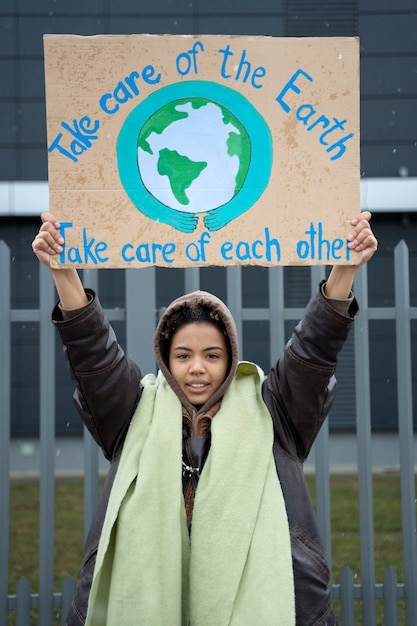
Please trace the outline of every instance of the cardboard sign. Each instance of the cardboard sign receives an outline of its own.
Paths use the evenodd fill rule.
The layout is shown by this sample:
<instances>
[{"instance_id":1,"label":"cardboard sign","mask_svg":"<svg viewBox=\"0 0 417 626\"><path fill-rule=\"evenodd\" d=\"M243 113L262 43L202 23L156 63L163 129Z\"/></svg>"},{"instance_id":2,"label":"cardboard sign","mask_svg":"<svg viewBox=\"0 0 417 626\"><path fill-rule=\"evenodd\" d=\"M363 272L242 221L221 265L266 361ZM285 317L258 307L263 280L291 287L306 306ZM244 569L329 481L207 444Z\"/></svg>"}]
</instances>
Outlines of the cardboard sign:
<instances>
[{"instance_id":1,"label":"cardboard sign","mask_svg":"<svg viewBox=\"0 0 417 626\"><path fill-rule=\"evenodd\" d=\"M219 265L273 265L356 264L359 256L347 250L348 221L360 211L359 138L359 47L357 38L279 38L248 36L103 35L90 37L67 35L44 35L46 85L50 211L60 220L66 247L54 265L95 268L163 266L180 267Z\"/></svg>"}]
</instances>

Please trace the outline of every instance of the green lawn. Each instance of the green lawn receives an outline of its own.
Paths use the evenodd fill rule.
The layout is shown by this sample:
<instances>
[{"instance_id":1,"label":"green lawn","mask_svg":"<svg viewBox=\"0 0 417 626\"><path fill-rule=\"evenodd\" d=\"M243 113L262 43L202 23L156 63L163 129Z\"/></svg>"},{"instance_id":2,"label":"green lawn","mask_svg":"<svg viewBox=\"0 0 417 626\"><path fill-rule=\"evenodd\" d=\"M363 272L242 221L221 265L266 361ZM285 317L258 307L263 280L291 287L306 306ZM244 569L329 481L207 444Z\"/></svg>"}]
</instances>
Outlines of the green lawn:
<instances>
[{"instance_id":1,"label":"green lawn","mask_svg":"<svg viewBox=\"0 0 417 626\"><path fill-rule=\"evenodd\" d=\"M10 554L9 593L15 593L17 581L24 575L32 586L32 591L37 591L38 577L39 486L37 480L13 480L11 486ZM55 566L54 570L55 590L59 591L65 574L76 576L83 544L83 485L80 479L58 479L56 483L55 500ZM340 573L344 567L350 566L355 574L355 581L360 582L359 516L357 479L353 476L342 476L334 475L331 480L332 562L334 583L338 583ZM377 476L373 480L376 582L382 582L383 573L391 565L396 570L399 580L403 580L400 486L399 475ZM384 624L382 603L378 601L378 624ZM308 481L314 503L314 479L308 476ZM400 602L400 625L405 624L404 608ZM360 602L357 608L357 624L361 623Z\"/></svg>"}]
</instances>

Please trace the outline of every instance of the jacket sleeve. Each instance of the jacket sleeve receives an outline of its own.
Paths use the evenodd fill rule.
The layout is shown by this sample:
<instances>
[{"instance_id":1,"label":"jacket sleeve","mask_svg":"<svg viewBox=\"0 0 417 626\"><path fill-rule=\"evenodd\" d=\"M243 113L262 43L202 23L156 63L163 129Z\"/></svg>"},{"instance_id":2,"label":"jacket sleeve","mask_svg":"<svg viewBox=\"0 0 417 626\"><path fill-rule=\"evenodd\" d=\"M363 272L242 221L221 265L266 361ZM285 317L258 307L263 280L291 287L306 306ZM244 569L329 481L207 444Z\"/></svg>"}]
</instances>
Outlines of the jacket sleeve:
<instances>
[{"instance_id":1,"label":"jacket sleeve","mask_svg":"<svg viewBox=\"0 0 417 626\"><path fill-rule=\"evenodd\" d=\"M120 446L141 394L141 372L137 365L126 356L118 343L114 332L105 315L98 299L92 291L87 290L88 295L93 296L88 306L78 311L69 319L64 319L58 304L53 310L52 320L63 344L64 356L75 386L74 398L75 404L86 426L109 460L115 457L120 451Z\"/></svg>"},{"instance_id":2,"label":"jacket sleeve","mask_svg":"<svg viewBox=\"0 0 417 626\"><path fill-rule=\"evenodd\" d=\"M336 382L335 373L338 355L346 340L358 308L357 301L353 299L346 316L336 310L324 296L321 285L308 304L303 318L296 327L280 358L270 371L264 382L263 391L264 400L271 414L274 424L275 436L280 446L290 455L304 461L324 420L328 414L336 393Z\"/></svg>"}]
</instances>

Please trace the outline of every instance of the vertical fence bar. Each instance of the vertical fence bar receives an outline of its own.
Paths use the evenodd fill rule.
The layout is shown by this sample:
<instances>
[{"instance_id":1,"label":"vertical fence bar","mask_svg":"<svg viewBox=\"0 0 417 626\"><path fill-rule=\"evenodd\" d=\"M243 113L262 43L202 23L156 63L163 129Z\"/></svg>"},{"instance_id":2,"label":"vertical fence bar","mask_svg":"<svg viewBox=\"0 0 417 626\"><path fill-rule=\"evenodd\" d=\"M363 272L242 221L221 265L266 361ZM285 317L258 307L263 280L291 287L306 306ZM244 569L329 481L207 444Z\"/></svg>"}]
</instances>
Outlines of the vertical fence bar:
<instances>
[{"instance_id":1,"label":"vertical fence bar","mask_svg":"<svg viewBox=\"0 0 417 626\"><path fill-rule=\"evenodd\" d=\"M16 593L16 626L30 626L31 593L31 586L29 582L26 578L21 578L17 584ZM43 624L42 623L39 619L39 624Z\"/></svg>"},{"instance_id":2,"label":"vertical fence bar","mask_svg":"<svg viewBox=\"0 0 417 626\"><path fill-rule=\"evenodd\" d=\"M285 345L285 333L284 280L283 267L278 266L269 268L268 274L269 288L269 309L270 331L270 365L274 363L283 350Z\"/></svg>"},{"instance_id":3,"label":"vertical fence bar","mask_svg":"<svg viewBox=\"0 0 417 626\"><path fill-rule=\"evenodd\" d=\"M11 265L10 260L10 251L4 242L0 240L0 282L2 293L0 300L0 423L1 430L0 445L0 492L1 496L0 517L0 624L7 624L8 571L9 543L10 488L10 438L11 430L10 426L11 414L11 298L10 289L11 285L10 274Z\"/></svg>"},{"instance_id":4,"label":"vertical fence bar","mask_svg":"<svg viewBox=\"0 0 417 626\"><path fill-rule=\"evenodd\" d=\"M384 572L383 579L383 589L384 611L384 626L398 626L398 610L397 587L397 576L393 568L391 567Z\"/></svg>"},{"instance_id":5,"label":"vertical fence bar","mask_svg":"<svg viewBox=\"0 0 417 626\"><path fill-rule=\"evenodd\" d=\"M97 444L92 437L85 425L83 431L84 485L84 537L86 538L91 525L98 501L98 485L99 449ZM83 271L83 286L93 289L97 295L99 291L98 278L98 270L87 269Z\"/></svg>"},{"instance_id":6,"label":"vertical fence bar","mask_svg":"<svg viewBox=\"0 0 417 626\"><path fill-rule=\"evenodd\" d=\"M54 329L50 317L54 302L54 289L49 270L44 265L40 265L40 527L39 558L39 624L46 626L52 625L54 568L54 507L55 495L54 491L55 421L55 339Z\"/></svg>"},{"instance_id":7,"label":"vertical fence bar","mask_svg":"<svg viewBox=\"0 0 417 626\"><path fill-rule=\"evenodd\" d=\"M64 579L62 583L61 600L61 626L66 626L66 617L70 608L72 600L73 595L75 590L75 581L71 576L67 575Z\"/></svg>"},{"instance_id":8,"label":"vertical fence bar","mask_svg":"<svg viewBox=\"0 0 417 626\"><path fill-rule=\"evenodd\" d=\"M147 336L147 329L155 329L156 321L156 300L155 267L137 270L133 269L125 269L126 281L126 331L128 356L140 365L143 374L150 372L155 372L155 357L153 347L153 336Z\"/></svg>"},{"instance_id":9,"label":"vertical fence bar","mask_svg":"<svg viewBox=\"0 0 417 626\"><path fill-rule=\"evenodd\" d=\"M371 413L369 364L369 321L367 269L365 265L357 273L355 281L355 292L362 307L354 326L355 367L356 379L355 383L356 395L358 465L359 510L360 526L360 547L361 575L363 610L363 623L367 626L374 626L376 622L375 562L374 561L374 527L373 504L371 447Z\"/></svg>"},{"instance_id":10,"label":"vertical fence bar","mask_svg":"<svg viewBox=\"0 0 417 626\"><path fill-rule=\"evenodd\" d=\"M200 289L200 267L193 267L191 268L186 268L184 274L185 272L185 293L189 293Z\"/></svg>"},{"instance_id":11,"label":"vertical fence bar","mask_svg":"<svg viewBox=\"0 0 417 626\"><path fill-rule=\"evenodd\" d=\"M354 594L354 578L353 573L350 567L345 567L340 574L340 601L341 623L342 626L355 626ZM365 626L366 622L364 620L363 625Z\"/></svg>"},{"instance_id":12,"label":"vertical fence bar","mask_svg":"<svg viewBox=\"0 0 417 626\"><path fill-rule=\"evenodd\" d=\"M235 320L238 335L238 339L241 352L243 351L243 341L242 318L242 286L241 269L240 265L235 267L227 267L226 271L227 283L227 304Z\"/></svg>"},{"instance_id":13,"label":"vertical fence bar","mask_svg":"<svg viewBox=\"0 0 417 626\"><path fill-rule=\"evenodd\" d=\"M329 448L330 443L329 438L329 420L326 419L317 437L314 445L315 471L316 499L317 518L319 530L325 549L330 570L332 571L331 521L330 494L330 471ZM325 278L325 268L319 266L311 268L311 293L314 294L320 281Z\"/></svg>"},{"instance_id":14,"label":"vertical fence bar","mask_svg":"<svg viewBox=\"0 0 417 626\"><path fill-rule=\"evenodd\" d=\"M413 435L412 376L410 314L409 273L409 265L408 250L405 242L399 242L394 251L395 272L396 343L397 359L399 440L400 448L400 467L402 518L402 530L406 608L406 626L415 626L417 622L417 567L416 524L414 470Z\"/></svg>"}]
</instances>

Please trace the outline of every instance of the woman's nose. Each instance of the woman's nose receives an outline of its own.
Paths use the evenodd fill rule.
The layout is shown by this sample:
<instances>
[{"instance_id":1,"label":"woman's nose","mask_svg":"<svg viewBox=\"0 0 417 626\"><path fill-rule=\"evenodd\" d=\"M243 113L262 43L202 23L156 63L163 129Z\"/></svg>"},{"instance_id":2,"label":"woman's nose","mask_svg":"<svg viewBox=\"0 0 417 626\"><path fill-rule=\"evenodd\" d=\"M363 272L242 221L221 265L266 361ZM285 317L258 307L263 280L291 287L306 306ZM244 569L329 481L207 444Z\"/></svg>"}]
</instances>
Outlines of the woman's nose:
<instances>
[{"instance_id":1,"label":"woman's nose","mask_svg":"<svg viewBox=\"0 0 417 626\"><path fill-rule=\"evenodd\" d=\"M201 373L205 371L204 363L203 359L198 358L194 358L190 364L190 371L193 373Z\"/></svg>"}]
</instances>

